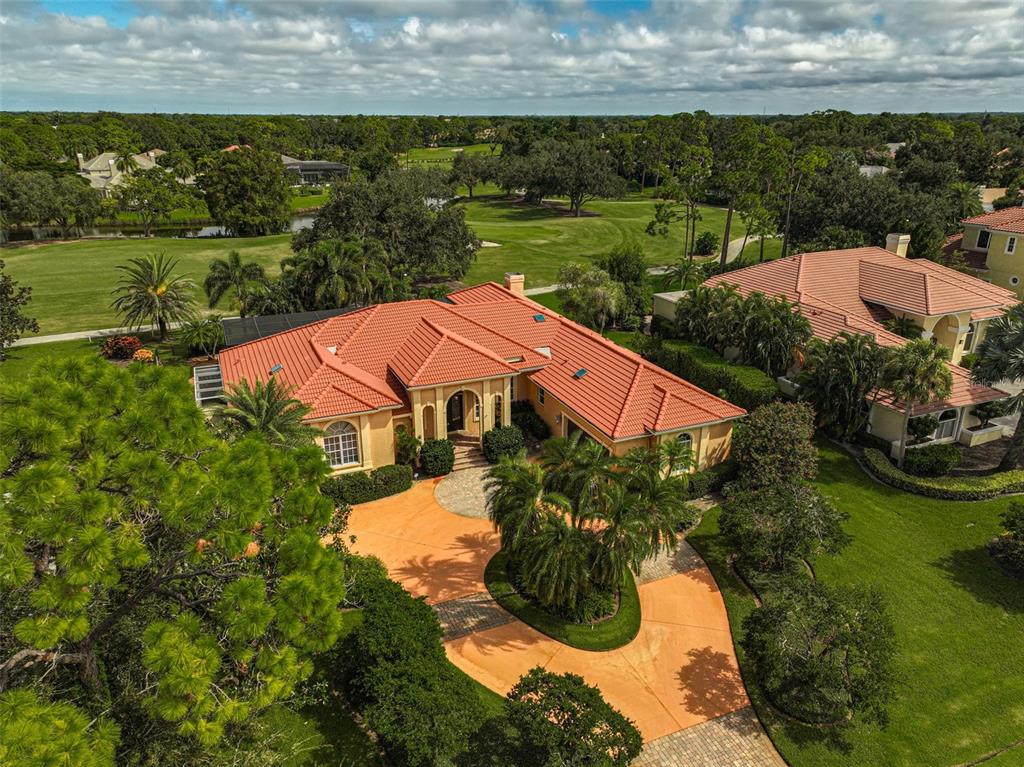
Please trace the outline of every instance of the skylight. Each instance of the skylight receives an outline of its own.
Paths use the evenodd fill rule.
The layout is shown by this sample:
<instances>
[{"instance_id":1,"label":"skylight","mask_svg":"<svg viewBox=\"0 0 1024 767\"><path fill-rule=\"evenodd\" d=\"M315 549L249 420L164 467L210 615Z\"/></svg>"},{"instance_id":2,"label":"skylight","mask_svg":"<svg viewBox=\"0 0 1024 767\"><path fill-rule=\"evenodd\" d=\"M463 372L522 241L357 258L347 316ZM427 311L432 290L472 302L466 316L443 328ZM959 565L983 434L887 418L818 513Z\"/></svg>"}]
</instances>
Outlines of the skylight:
<instances>
[{"instance_id":1,"label":"skylight","mask_svg":"<svg viewBox=\"0 0 1024 767\"><path fill-rule=\"evenodd\" d=\"M583 378L588 372L585 368L581 368L573 374L573 378L579 379Z\"/></svg>"},{"instance_id":2,"label":"skylight","mask_svg":"<svg viewBox=\"0 0 1024 767\"><path fill-rule=\"evenodd\" d=\"M541 314L536 314L532 316L536 323L537 322L545 322L545 315Z\"/></svg>"},{"instance_id":3,"label":"skylight","mask_svg":"<svg viewBox=\"0 0 1024 767\"><path fill-rule=\"evenodd\" d=\"M269 371L270 375L273 375L283 370L283 364L277 363L271 367Z\"/></svg>"}]
</instances>

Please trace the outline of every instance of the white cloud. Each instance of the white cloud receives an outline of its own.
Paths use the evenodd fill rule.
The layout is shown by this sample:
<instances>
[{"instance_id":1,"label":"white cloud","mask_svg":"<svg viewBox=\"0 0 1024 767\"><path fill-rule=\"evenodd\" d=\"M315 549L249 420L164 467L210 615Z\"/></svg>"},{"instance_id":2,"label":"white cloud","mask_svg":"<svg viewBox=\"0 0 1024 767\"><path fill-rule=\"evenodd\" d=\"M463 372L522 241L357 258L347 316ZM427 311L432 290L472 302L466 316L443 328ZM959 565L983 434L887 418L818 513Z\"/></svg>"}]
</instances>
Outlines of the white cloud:
<instances>
[{"instance_id":1,"label":"white cloud","mask_svg":"<svg viewBox=\"0 0 1024 767\"><path fill-rule=\"evenodd\" d=\"M0 30L2 108L134 109L334 112L481 113L536 112L671 112L701 108L725 112L796 111L834 107L860 110L1024 110L1024 3L999 0L894 0L867 2L700 0L653 0L649 11L610 15L592 0L235 0L133 0L137 13L126 25L96 16L76 17L69 2L58 15L26 3L8 4Z\"/></svg>"}]
</instances>

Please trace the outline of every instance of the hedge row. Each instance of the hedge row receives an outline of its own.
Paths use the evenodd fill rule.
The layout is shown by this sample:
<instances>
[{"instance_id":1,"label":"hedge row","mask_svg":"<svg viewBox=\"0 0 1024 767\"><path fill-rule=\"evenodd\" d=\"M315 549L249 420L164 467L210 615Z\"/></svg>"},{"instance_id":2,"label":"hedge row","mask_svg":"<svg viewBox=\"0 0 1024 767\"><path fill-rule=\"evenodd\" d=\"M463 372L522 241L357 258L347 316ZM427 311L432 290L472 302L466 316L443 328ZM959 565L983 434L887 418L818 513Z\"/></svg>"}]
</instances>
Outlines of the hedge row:
<instances>
[{"instance_id":1,"label":"hedge row","mask_svg":"<svg viewBox=\"0 0 1024 767\"><path fill-rule=\"evenodd\" d=\"M334 502L336 506L361 504L399 493L409 489L413 481L413 471L411 466L403 465L386 465L369 472L358 472L331 477L325 480L321 486L321 492Z\"/></svg>"},{"instance_id":2,"label":"hedge row","mask_svg":"<svg viewBox=\"0 0 1024 767\"><path fill-rule=\"evenodd\" d=\"M928 445L907 450L904 462L904 469L906 473L921 477L936 477L948 475L962 461L962 454L959 448L953 444L945 443L934 445Z\"/></svg>"},{"instance_id":3,"label":"hedge row","mask_svg":"<svg viewBox=\"0 0 1024 767\"><path fill-rule=\"evenodd\" d=\"M663 341L658 348L648 351L645 356L652 362L701 388L714 393L722 392L727 400L750 411L777 399L780 394L778 386L774 379L755 367L730 363L712 350L702 346L684 341L674 339Z\"/></svg>"},{"instance_id":4,"label":"hedge row","mask_svg":"<svg viewBox=\"0 0 1024 767\"><path fill-rule=\"evenodd\" d=\"M865 462L873 474L885 483L902 490L928 497L953 500L982 500L1010 493L1024 492L1024 470L1016 470L989 475L954 477L918 477L910 475L893 465L883 452L872 448L866 448L863 452Z\"/></svg>"},{"instance_id":5,"label":"hedge row","mask_svg":"<svg viewBox=\"0 0 1024 767\"><path fill-rule=\"evenodd\" d=\"M736 465L731 461L727 460L708 468L690 475L688 481L687 496L688 500L694 500L713 492L718 492L728 482L735 478L736 472Z\"/></svg>"}]
</instances>

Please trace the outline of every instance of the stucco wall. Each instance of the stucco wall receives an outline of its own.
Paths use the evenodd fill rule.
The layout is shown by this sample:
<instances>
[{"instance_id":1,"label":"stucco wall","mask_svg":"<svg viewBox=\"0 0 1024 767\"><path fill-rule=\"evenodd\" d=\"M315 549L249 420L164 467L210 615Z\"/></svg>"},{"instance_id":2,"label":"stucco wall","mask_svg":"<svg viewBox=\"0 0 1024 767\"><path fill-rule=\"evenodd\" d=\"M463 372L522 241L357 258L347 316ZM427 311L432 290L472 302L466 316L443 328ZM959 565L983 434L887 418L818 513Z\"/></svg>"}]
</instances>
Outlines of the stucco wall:
<instances>
[{"instance_id":1,"label":"stucco wall","mask_svg":"<svg viewBox=\"0 0 1024 767\"><path fill-rule=\"evenodd\" d=\"M1008 233L990 232L990 240L987 248L979 248L977 242L982 228L967 226L964 234L963 247L968 250L987 253L986 264L988 271L985 277L994 284L1013 290L1024 299L1024 235L1012 235ZM1006 254L1007 241L1012 236L1017 237L1014 254ZM1017 284L1013 284L1014 277L1018 280Z\"/></svg>"},{"instance_id":2,"label":"stucco wall","mask_svg":"<svg viewBox=\"0 0 1024 767\"><path fill-rule=\"evenodd\" d=\"M352 424L358 431L360 463L333 469L336 474L370 469L383 465L394 463L394 428L392 411L383 411L315 423L318 428L325 430L335 423L344 421ZM323 438L317 438L316 442L323 449Z\"/></svg>"}]
</instances>

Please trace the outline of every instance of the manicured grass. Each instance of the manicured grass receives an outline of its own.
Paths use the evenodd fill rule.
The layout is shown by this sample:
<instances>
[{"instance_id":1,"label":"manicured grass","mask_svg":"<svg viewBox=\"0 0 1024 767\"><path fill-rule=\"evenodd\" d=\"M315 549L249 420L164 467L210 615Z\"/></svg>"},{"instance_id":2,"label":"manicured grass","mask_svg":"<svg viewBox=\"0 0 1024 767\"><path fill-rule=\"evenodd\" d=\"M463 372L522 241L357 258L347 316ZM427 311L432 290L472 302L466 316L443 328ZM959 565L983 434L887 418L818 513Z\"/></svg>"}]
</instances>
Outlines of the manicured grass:
<instances>
[{"instance_id":1,"label":"manicured grass","mask_svg":"<svg viewBox=\"0 0 1024 767\"><path fill-rule=\"evenodd\" d=\"M827 733L796 725L771 711L754 689L753 699L777 746L793 767L864 767L880 765L961 765L1024 739L1024 584L1005 575L989 558L984 545L998 531L998 515L1009 506L1010 499L975 502L942 501L915 496L878 484L864 474L850 456L829 444L822 444L818 487L851 516L845 528L854 537L851 545L838 555L820 557L814 564L818 577L827 583L873 585L883 590L894 622L898 645L897 671L902 679L887 729L857 723L845 731ZM742 618L755 608L749 593L727 565L727 552L717 531L718 510L710 512L688 538L707 560L724 595L734 637L740 637ZM1019 748L987 764L1024 764L1024 752Z\"/></svg>"},{"instance_id":2,"label":"manicured grass","mask_svg":"<svg viewBox=\"0 0 1024 767\"><path fill-rule=\"evenodd\" d=\"M98 345L85 339L68 341L9 348L6 352L6 359L0 363L0 381L21 381L26 380L37 364L48 360L65 359L72 357L82 357L98 355Z\"/></svg>"},{"instance_id":3,"label":"manicured grass","mask_svg":"<svg viewBox=\"0 0 1024 767\"><path fill-rule=\"evenodd\" d=\"M567 261L588 262L603 256L621 244L637 242L643 247L646 262L652 266L669 264L678 259L682 252L683 223L673 224L669 237L647 235L644 230L654 214L655 200L638 195L621 200L588 202L584 207L584 213L595 214L574 217L552 207L531 206L502 198L464 200L467 221L481 240L498 243L500 247L482 247L464 280L468 285L490 280L501 282L506 271L524 272L527 287L554 284L559 266ZM724 229L725 211L717 208L701 208L702 217L698 231L710 230L720 237ZM734 218L731 237L742 237L744 231L741 223Z\"/></svg>"},{"instance_id":4,"label":"manicured grass","mask_svg":"<svg viewBox=\"0 0 1024 767\"><path fill-rule=\"evenodd\" d=\"M289 204L292 211L311 208L321 207L327 202L330 196L329 190L321 193L302 196L294 193L289 200Z\"/></svg>"},{"instance_id":5,"label":"manicured grass","mask_svg":"<svg viewBox=\"0 0 1024 767\"><path fill-rule=\"evenodd\" d=\"M171 212L168 220L159 223L163 226L170 224L186 224L199 222L210 223L210 215L205 203L199 199L192 208L180 208ZM289 206L292 211L321 207L329 200L329 190L318 194L302 195L293 192L289 199ZM116 221L123 223L141 223L140 215L134 213L117 213Z\"/></svg>"},{"instance_id":6,"label":"manicured grass","mask_svg":"<svg viewBox=\"0 0 1024 767\"><path fill-rule=\"evenodd\" d=\"M237 249L244 259L259 262L271 275L278 271L280 258L290 254L290 233L265 237L190 239L167 238L99 240L90 240L6 249L2 252L7 272L22 285L30 286L33 291L28 313L38 319L41 335L113 327L120 323L110 305L119 274L117 266L127 263L130 258L162 252L178 260L177 272L195 280L200 287L212 259L225 257L229 251ZM194 295L201 309L207 308L201 286ZM232 313L227 300L217 309L223 313Z\"/></svg>"},{"instance_id":7,"label":"manicured grass","mask_svg":"<svg viewBox=\"0 0 1024 767\"><path fill-rule=\"evenodd\" d=\"M619 609L613 617L593 625L573 624L542 610L519 595L509 581L507 573L508 553L500 551L492 557L485 569L484 580L490 594L506 610L530 626L551 638L578 649L594 651L605 651L615 649L629 643L638 634L641 618L640 602L634 577L628 572L621 589Z\"/></svg>"},{"instance_id":8,"label":"manicured grass","mask_svg":"<svg viewBox=\"0 0 1024 767\"><path fill-rule=\"evenodd\" d=\"M399 154L398 158L400 165L423 165L429 167L450 167L455 155L463 152L490 155L491 149L489 144L474 144L460 147L421 147L411 148L408 153ZM495 150L494 155L498 156L502 152L500 143Z\"/></svg>"}]
</instances>

